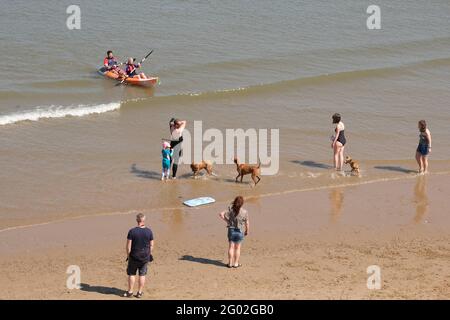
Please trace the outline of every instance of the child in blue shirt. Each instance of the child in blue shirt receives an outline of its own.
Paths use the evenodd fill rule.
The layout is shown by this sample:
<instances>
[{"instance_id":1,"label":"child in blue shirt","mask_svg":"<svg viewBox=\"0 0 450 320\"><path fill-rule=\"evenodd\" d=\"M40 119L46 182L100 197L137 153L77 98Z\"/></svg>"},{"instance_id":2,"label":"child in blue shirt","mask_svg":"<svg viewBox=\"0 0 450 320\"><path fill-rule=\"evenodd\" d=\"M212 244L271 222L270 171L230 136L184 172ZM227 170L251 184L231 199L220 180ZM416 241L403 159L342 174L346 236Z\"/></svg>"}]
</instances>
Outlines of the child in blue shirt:
<instances>
[{"instance_id":1,"label":"child in blue shirt","mask_svg":"<svg viewBox=\"0 0 450 320\"><path fill-rule=\"evenodd\" d=\"M171 150L170 144L167 140L163 143L162 156L162 175L161 179L162 181L165 179L169 179L170 167L171 162L171 158L173 154L173 150Z\"/></svg>"}]
</instances>

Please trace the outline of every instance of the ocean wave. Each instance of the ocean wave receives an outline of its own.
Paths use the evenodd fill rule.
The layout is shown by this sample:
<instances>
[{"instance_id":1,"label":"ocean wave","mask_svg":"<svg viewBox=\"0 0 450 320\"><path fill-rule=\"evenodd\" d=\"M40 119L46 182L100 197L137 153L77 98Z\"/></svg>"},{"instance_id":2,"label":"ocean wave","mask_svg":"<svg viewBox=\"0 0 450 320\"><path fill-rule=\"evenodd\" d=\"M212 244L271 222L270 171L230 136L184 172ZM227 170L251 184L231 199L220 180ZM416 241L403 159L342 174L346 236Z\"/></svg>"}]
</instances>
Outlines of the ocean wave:
<instances>
[{"instance_id":1,"label":"ocean wave","mask_svg":"<svg viewBox=\"0 0 450 320\"><path fill-rule=\"evenodd\" d=\"M61 118L69 116L78 117L94 114L99 114L120 109L121 103L119 102L113 102L108 104L90 105L66 106L39 106L32 110L8 114L0 116L0 125L5 125L12 124L24 121L37 121L41 119L56 118Z\"/></svg>"},{"instance_id":2,"label":"ocean wave","mask_svg":"<svg viewBox=\"0 0 450 320\"><path fill-rule=\"evenodd\" d=\"M331 83L339 83L355 81L367 78L382 78L401 75L409 75L423 68L430 67L434 68L450 64L450 57L435 59L423 60L416 62L402 64L402 65L373 68L351 70L344 70L339 72L329 73L324 73L310 76L250 85L233 88L229 88L207 91L176 93L178 94L168 95L154 96L150 98L143 98L136 100L128 100L123 102L127 104L146 104L151 98L152 104L181 103L188 99L200 100L211 99L219 99L234 96L238 96L276 92L288 89L297 89L301 87L325 85Z\"/></svg>"}]
</instances>

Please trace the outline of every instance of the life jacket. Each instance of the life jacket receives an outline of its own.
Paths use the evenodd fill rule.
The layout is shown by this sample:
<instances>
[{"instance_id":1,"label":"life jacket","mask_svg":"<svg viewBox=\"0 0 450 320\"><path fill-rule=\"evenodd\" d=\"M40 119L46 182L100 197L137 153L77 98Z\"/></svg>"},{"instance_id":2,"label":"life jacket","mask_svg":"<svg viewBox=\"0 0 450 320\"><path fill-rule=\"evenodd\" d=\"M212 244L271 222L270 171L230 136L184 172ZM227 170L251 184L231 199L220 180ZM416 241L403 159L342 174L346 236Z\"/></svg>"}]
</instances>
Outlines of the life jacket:
<instances>
[{"instance_id":1,"label":"life jacket","mask_svg":"<svg viewBox=\"0 0 450 320\"><path fill-rule=\"evenodd\" d=\"M127 64L126 71L127 75L134 75L136 71L136 69L137 69L135 64Z\"/></svg>"},{"instance_id":2,"label":"life jacket","mask_svg":"<svg viewBox=\"0 0 450 320\"><path fill-rule=\"evenodd\" d=\"M113 57L113 58L106 57L104 60L104 65L106 65L110 67L115 66L117 64L117 60Z\"/></svg>"}]
</instances>

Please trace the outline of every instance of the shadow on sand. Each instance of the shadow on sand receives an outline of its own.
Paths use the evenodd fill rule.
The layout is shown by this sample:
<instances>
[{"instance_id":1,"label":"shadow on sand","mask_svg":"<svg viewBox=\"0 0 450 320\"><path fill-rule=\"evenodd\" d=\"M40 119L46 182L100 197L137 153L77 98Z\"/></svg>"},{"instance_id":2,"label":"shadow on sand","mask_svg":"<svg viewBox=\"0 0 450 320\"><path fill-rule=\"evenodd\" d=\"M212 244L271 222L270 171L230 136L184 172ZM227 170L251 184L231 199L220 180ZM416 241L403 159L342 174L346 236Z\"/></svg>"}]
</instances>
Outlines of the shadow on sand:
<instances>
[{"instance_id":1,"label":"shadow on sand","mask_svg":"<svg viewBox=\"0 0 450 320\"><path fill-rule=\"evenodd\" d=\"M161 174L160 172L150 171L144 170L137 168L136 164L132 164L131 168L130 169L130 173L131 173L137 176L137 177L149 179L160 180L161 178Z\"/></svg>"},{"instance_id":2,"label":"shadow on sand","mask_svg":"<svg viewBox=\"0 0 450 320\"><path fill-rule=\"evenodd\" d=\"M306 160L308 161L293 160L292 163L301 164L299 165L310 167L324 169L332 169L333 167L327 164L319 163L314 161Z\"/></svg>"},{"instance_id":3,"label":"shadow on sand","mask_svg":"<svg viewBox=\"0 0 450 320\"><path fill-rule=\"evenodd\" d=\"M194 257L189 255L185 255L178 259L180 260L196 262L198 263L205 264L213 265L221 267L227 267L227 265L221 261L217 260L210 260L212 259Z\"/></svg>"},{"instance_id":4,"label":"shadow on sand","mask_svg":"<svg viewBox=\"0 0 450 320\"><path fill-rule=\"evenodd\" d=\"M399 166L376 166L373 168L381 170L395 171L396 172L407 173L417 173L417 171L409 169L404 168Z\"/></svg>"},{"instance_id":5,"label":"shadow on sand","mask_svg":"<svg viewBox=\"0 0 450 320\"><path fill-rule=\"evenodd\" d=\"M109 295L123 296L126 290L122 290L117 288L112 287L96 286L92 286L88 284L82 283L79 285L81 286L80 290L82 291L100 293L100 294Z\"/></svg>"},{"instance_id":6,"label":"shadow on sand","mask_svg":"<svg viewBox=\"0 0 450 320\"><path fill-rule=\"evenodd\" d=\"M130 170L130 172L138 177L148 179L161 180L161 172L160 172L145 170L138 168L136 164L132 164ZM192 172L188 172L180 175L177 175L177 179L191 179L194 177L193 176Z\"/></svg>"}]
</instances>

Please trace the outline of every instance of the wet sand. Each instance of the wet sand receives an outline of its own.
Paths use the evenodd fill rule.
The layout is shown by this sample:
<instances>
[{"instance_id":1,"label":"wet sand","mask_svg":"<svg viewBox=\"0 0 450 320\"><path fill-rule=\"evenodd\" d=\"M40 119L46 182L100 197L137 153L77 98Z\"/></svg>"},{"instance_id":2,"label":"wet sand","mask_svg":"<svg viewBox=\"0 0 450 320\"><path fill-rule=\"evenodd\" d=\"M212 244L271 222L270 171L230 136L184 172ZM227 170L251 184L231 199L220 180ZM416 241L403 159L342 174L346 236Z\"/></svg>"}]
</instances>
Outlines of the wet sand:
<instances>
[{"instance_id":1,"label":"wet sand","mask_svg":"<svg viewBox=\"0 0 450 320\"><path fill-rule=\"evenodd\" d=\"M249 210L251 221L251 233L244 241L240 269L226 269L226 228L217 215L228 203L222 202L196 209L170 209L148 212L148 222L155 234L155 260L151 266L144 298L151 299L450 299L450 216L448 212L449 174L433 175L353 186L338 187L249 198L245 206ZM87 217L7 230L0 232L1 299L118 299L126 285L125 240L128 229L134 226L135 211L101 216ZM81 269L82 290L66 289L66 270L69 265L78 265ZM369 265L378 265L381 269L382 289L369 291L366 286L368 276L366 270Z\"/></svg>"}]
</instances>

